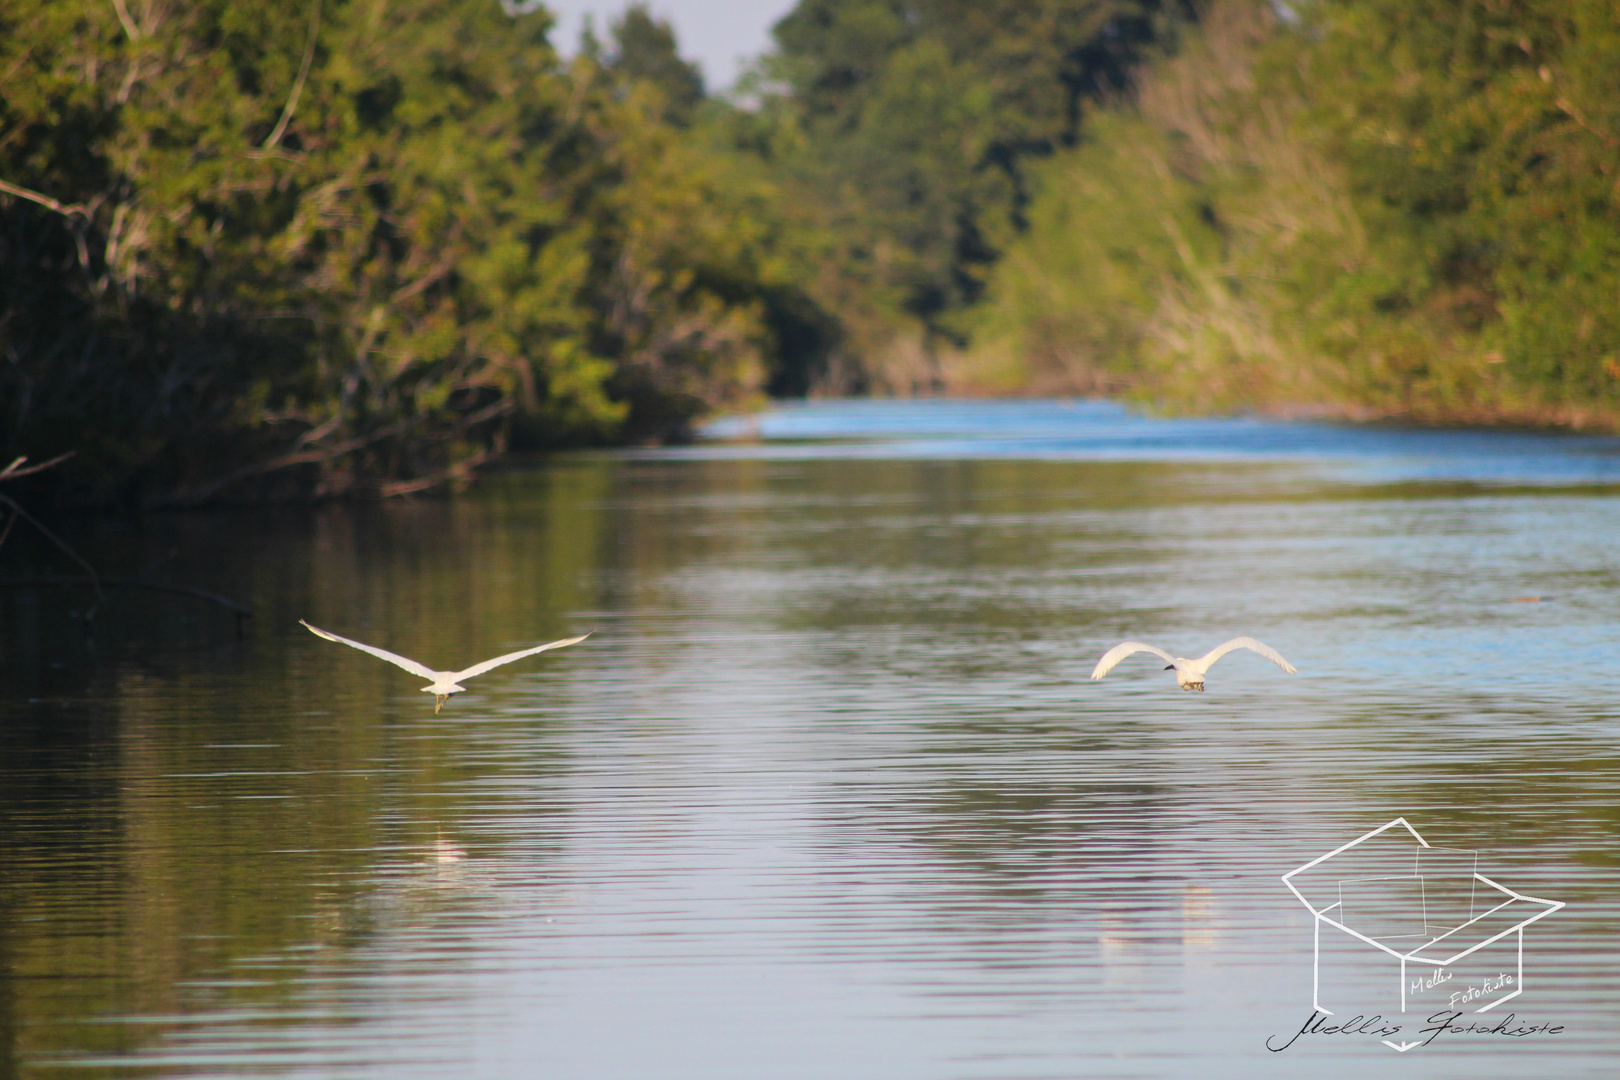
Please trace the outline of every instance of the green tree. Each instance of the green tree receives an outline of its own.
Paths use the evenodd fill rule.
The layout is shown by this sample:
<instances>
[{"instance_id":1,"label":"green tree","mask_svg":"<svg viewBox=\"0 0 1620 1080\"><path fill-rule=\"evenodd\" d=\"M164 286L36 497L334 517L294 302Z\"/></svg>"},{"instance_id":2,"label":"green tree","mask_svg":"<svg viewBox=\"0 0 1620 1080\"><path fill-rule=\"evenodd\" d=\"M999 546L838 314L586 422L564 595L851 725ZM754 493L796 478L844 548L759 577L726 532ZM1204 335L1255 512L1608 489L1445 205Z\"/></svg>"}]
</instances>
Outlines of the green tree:
<instances>
[{"instance_id":1,"label":"green tree","mask_svg":"<svg viewBox=\"0 0 1620 1080\"><path fill-rule=\"evenodd\" d=\"M605 59L607 69L629 81L643 81L657 88L664 97L664 117L670 122L683 125L690 122L696 109L705 96L704 80L699 67L680 58L673 28L665 21L652 16L644 4L631 4L620 17L609 24L612 46Z\"/></svg>"},{"instance_id":2,"label":"green tree","mask_svg":"<svg viewBox=\"0 0 1620 1080\"><path fill-rule=\"evenodd\" d=\"M1182 4L1117 0L917 0L805 0L775 28L779 48L765 72L789 90L785 107L801 132L796 139L780 139L770 148L813 225L821 229L838 274L819 288L831 307L845 311L854 368L865 367L866 382L898 389L937 382L937 370L927 357L936 341L961 342L956 315L982 296L986 272L1024 226L1031 189L1029 163L1076 139L1085 102L1124 86L1131 66L1189 15ZM883 371L882 354L919 354L923 361L901 371Z\"/></svg>"},{"instance_id":3,"label":"green tree","mask_svg":"<svg viewBox=\"0 0 1620 1080\"><path fill-rule=\"evenodd\" d=\"M309 1L296 8L260 0L204 0L184 7L96 0L8 0L0 14L0 351L0 398L11 453L78 449L76 481L95 498L122 492L149 504L247 494L385 494L459 480L517 436L531 443L677 436L697 413L754 392L769 342L758 315L767 236L730 214L758 213L758 192L724 192L730 179L696 161L666 117L669 101L657 88L626 93L589 58L563 69L546 40L551 18L540 8L511 14L493 0Z\"/></svg>"},{"instance_id":4,"label":"green tree","mask_svg":"<svg viewBox=\"0 0 1620 1080\"><path fill-rule=\"evenodd\" d=\"M1365 3L1332 2L1308 9L1321 37L1303 48L1313 110L1330 151L1343 162L1377 240L1405 254L1404 272L1388 274L1370 297L1375 312L1354 312L1364 322L1381 315L1425 322L1468 351L1503 360L1519 386L1555 407L1620 398L1620 79L1620 9L1602 0L1538 0L1399 3L1377 0Z\"/></svg>"}]
</instances>

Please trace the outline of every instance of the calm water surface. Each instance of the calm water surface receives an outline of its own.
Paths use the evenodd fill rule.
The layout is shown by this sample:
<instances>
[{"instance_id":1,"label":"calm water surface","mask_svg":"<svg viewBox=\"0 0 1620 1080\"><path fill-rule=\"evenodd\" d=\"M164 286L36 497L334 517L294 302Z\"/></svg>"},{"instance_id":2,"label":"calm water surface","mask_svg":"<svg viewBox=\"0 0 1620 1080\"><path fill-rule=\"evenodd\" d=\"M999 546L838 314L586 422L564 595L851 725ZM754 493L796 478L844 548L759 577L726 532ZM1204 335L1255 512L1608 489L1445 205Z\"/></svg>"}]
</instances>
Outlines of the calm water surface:
<instances>
[{"instance_id":1,"label":"calm water surface","mask_svg":"<svg viewBox=\"0 0 1620 1080\"><path fill-rule=\"evenodd\" d=\"M1138 418L1097 403L816 404L716 426L717 441L679 450L566 458L499 475L459 498L302 511L193 514L63 525L108 571L211 588L254 605L253 631L239 641L228 616L184 598L134 592L116 600L90 643L70 612L91 598L55 589L0 589L0 1076L847 1078L1160 1077L1612 1077L1620 1044L1620 445L1613 440ZM1494 881L1569 905L1524 933L1525 994L1501 1010L1560 1034L1450 1036L1402 1055L1365 1036L1310 1036L1271 1053L1312 1015L1312 920L1279 875L1399 815L1439 846L1472 849ZM447 667L590 629L590 641L482 676L436 716L417 678L304 632L298 618ZM1187 653L1243 632L1268 640L1300 668L1292 677L1248 653L1221 661L1203 694L1185 693L1143 656L1090 683L1096 656L1127 635ZM0 574L61 572L49 552L18 533L0 553Z\"/></svg>"}]
</instances>

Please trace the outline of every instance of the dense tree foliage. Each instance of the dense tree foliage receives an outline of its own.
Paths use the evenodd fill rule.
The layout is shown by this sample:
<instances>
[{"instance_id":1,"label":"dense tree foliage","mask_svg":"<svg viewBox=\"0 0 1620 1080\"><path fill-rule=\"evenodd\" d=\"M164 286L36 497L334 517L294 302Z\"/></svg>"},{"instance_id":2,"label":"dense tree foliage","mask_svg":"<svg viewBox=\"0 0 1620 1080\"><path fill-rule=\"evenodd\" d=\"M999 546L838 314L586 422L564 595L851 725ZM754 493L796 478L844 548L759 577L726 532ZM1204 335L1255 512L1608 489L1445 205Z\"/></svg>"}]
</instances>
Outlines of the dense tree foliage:
<instances>
[{"instance_id":1,"label":"dense tree foliage","mask_svg":"<svg viewBox=\"0 0 1620 1080\"><path fill-rule=\"evenodd\" d=\"M1567 405L1620 397L1620 12L1607 0L1448 3L1380 1L1326 6L1317 16L1325 32L1321 44L1307 51L1302 75L1312 87L1312 118L1322 124L1377 237L1401 253L1401 271L1378 282L1372 304L1393 314L1417 310L1452 334L1474 340L1545 401Z\"/></svg>"},{"instance_id":2,"label":"dense tree foliage","mask_svg":"<svg viewBox=\"0 0 1620 1080\"><path fill-rule=\"evenodd\" d=\"M809 226L823 235L819 297L844 322L843 364L822 376L835 387L912 391L939 387L938 346L960 340L952 319L981 296L986 272L1022 228L1030 191L1028 163L1076 140L1086 102L1126 86L1130 67L1185 20L1192 5L1160 0L804 0L775 28L779 48L765 68L778 90L763 110L773 129L764 144L782 183L795 194Z\"/></svg>"},{"instance_id":3,"label":"dense tree foliage","mask_svg":"<svg viewBox=\"0 0 1620 1080\"><path fill-rule=\"evenodd\" d=\"M1620 418L1620 8L1604 0L1321 0L1285 7L1249 0L1214 4L1190 47L1142 74L1133 104L1098 119L1083 146L1053 164L1030 231L997 270L994 301L978 311L975 375L986 385L1018 387L1038 378L1084 386L1132 381L1149 397L1208 407L1297 404L1367 415L1612 425Z\"/></svg>"},{"instance_id":4,"label":"dense tree foliage","mask_svg":"<svg viewBox=\"0 0 1620 1080\"><path fill-rule=\"evenodd\" d=\"M220 492L403 491L462 475L515 437L533 442L670 436L703 409L745 398L760 383L769 334L759 311L772 274L766 189L729 175L725 159L686 139L664 114L694 102L637 76L657 59L643 12L606 67L587 58L564 70L547 41L549 17L540 9L510 14L492 0L312 0L295 6L258 0L4 0L0 17L0 391L7 452L40 455L75 448L78 482L102 497L119 491L152 503L204 499Z\"/></svg>"}]
</instances>

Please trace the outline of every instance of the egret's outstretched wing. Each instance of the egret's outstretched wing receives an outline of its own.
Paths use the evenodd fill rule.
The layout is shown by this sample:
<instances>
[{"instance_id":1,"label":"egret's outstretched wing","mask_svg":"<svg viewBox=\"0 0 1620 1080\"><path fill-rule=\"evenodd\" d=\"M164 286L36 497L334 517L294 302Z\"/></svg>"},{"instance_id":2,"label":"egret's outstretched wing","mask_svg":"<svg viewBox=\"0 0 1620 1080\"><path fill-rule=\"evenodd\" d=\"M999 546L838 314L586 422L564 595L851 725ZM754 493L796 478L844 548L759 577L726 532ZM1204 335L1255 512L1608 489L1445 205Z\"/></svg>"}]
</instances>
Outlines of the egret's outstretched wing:
<instances>
[{"instance_id":1,"label":"egret's outstretched wing","mask_svg":"<svg viewBox=\"0 0 1620 1080\"><path fill-rule=\"evenodd\" d=\"M1154 653L1166 661L1173 663L1174 657L1160 649L1144 643L1128 641L1112 648L1102 656L1090 676L1093 680L1101 679L1124 658L1135 653L1144 651Z\"/></svg>"},{"instance_id":2,"label":"egret's outstretched wing","mask_svg":"<svg viewBox=\"0 0 1620 1080\"><path fill-rule=\"evenodd\" d=\"M1232 639L1215 648L1197 661L1198 665L1205 671L1217 660L1228 653L1240 649L1248 649L1275 663L1287 673L1295 673L1296 669L1277 652L1265 644L1255 639L1245 636Z\"/></svg>"},{"instance_id":3,"label":"egret's outstretched wing","mask_svg":"<svg viewBox=\"0 0 1620 1080\"><path fill-rule=\"evenodd\" d=\"M548 650L568 646L584 640L591 635L589 633L581 636L552 642L524 650L518 651L488 660L453 674L452 679L457 682L473 677L510 662Z\"/></svg>"},{"instance_id":4,"label":"egret's outstretched wing","mask_svg":"<svg viewBox=\"0 0 1620 1080\"><path fill-rule=\"evenodd\" d=\"M437 679L439 673L413 660L379 648L333 634L315 627L300 619L299 622L318 636L331 641L339 642L368 653L394 664L412 673L431 679Z\"/></svg>"}]
</instances>

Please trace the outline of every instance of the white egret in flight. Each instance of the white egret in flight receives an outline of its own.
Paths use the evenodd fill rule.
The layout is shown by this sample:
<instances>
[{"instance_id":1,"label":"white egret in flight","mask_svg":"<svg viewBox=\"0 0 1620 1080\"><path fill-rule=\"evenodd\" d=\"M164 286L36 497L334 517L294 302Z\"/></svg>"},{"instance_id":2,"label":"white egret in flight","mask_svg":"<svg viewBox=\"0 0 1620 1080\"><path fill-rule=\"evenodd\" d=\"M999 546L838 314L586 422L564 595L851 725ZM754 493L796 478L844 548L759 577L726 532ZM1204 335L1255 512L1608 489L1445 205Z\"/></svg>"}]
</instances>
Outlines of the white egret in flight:
<instances>
[{"instance_id":1,"label":"white egret in flight","mask_svg":"<svg viewBox=\"0 0 1620 1080\"><path fill-rule=\"evenodd\" d=\"M482 674L496 667L545 651L571 645L584 640L591 634L556 641L503 655L458 671L438 671L403 656L319 629L300 619L302 625L321 638L345 644L390 662L410 672L432 680L431 684L420 689L436 696L436 714L449 696L466 690L458 681Z\"/></svg>"},{"instance_id":2,"label":"white egret in flight","mask_svg":"<svg viewBox=\"0 0 1620 1080\"><path fill-rule=\"evenodd\" d=\"M1204 691L1204 675L1214 663L1228 653L1238 649L1248 649L1272 661L1288 673L1295 673L1296 669L1277 652L1258 640L1244 636L1229 640L1196 659L1175 657L1151 645L1130 641L1115 646L1102 656L1090 676L1093 680L1101 679L1124 658L1138 652L1150 652L1169 662L1165 670L1175 670L1178 685L1184 690Z\"/></svg>"}]
</instances>

